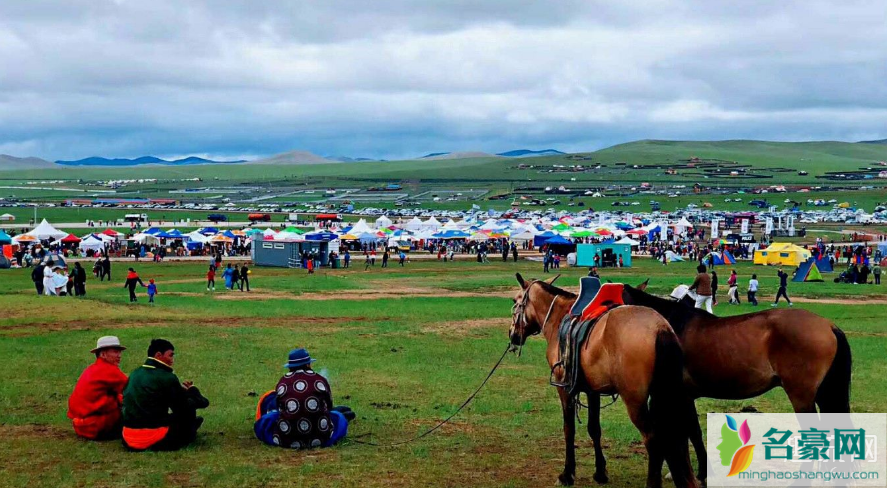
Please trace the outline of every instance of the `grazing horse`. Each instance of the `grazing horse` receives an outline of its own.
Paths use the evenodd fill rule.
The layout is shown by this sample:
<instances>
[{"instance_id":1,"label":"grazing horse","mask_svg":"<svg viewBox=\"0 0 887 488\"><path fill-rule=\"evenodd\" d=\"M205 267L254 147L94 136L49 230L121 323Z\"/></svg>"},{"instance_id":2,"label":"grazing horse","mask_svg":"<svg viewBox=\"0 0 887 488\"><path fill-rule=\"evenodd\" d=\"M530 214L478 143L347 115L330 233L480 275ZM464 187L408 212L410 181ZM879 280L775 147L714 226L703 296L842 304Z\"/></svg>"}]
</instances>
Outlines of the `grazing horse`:
<instances>
[{"instance_id":1,"label":"grazing horse","mask_svg":"<svg viewBox=\"0 0 887 488\"><path fill-rule=\"evenodd\" d=\"M817 404L822 413L849 413L852 356L845 334L830 321L804 309L770 309L758 312L728 317L718 317L696 307L688 297L678 300L663 299L646 293L647 280L637 288L624 285L622 302L651 308L666 318L680 340L685 360L684 382L692 398L704 397L737 400L758 396L780 385L784 390L797 413L815 413ZM699 461L698 479L705 480L707 458L698 417L689 434Z\"/></svg>"},{"instance_id":2,"label":"grazing horse","mask_svg":"<svg viewBox=\"0 0 887 488\"><path fill-rule=\"evenodd\" d=\"M698 487L689 459L687 418L692 408L692 401L684 392L682 381L683 359L676 335L665 319L651 308L632 306L613 308L600 317L590 333L579 354L581 389L589 398L589 418L598 420L589 424L589 433L593 441L596 458L595 480L601 484L608 480L601 442L599 418L600 394L617 394L622 397L632 422L641 433L648 453L647 488L661 487L663 460L667 461L677 487ZM546 357L556 377L566 374L563 367L558 366L560 321L569 311L577 296L543 281L526 281L517 273L521 289L514 299L513 322L508 334L513 346L522 346L529 336L542 333L548 343ZM564 471L559 476L560 484L573 485L575 473L575 403L563 387L557 387L562 409L566 450Z\"/></svg>"}]
</instances>

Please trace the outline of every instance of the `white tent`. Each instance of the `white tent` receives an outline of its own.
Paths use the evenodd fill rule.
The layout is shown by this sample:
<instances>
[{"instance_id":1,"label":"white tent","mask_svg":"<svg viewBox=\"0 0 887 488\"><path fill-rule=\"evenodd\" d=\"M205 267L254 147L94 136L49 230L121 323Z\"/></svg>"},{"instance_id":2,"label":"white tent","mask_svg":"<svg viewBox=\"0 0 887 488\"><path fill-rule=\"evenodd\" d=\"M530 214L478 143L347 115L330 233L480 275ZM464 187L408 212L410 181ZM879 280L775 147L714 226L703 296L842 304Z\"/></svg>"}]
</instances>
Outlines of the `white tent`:
<instances>
[{"instance_id":1,"label":"white tent","mask_svg":"<svg viewBox=\"0 0 887 488\"><path fill-rule=\"evenodd\" d=\"M270 228L266 228L263 232L263 236L274 236L278 233L276 231Z\"/></svg>"},{"instance_id":2,"label":"white tent","mask_svg":"<svg viewBox=\"0 0 887 488\"><path fill-rule=\"evenodd\" d=\"M15 216L11 214L7 213L6 214L0 215L0 221L13 221L15 220Z\"/></svg>"},{"instance_id":3,"label":"white tent","mask_svg":"<svg viewBox=\"0 0 887 488\"><path fill-rule=\"evenodd\" d=\"M632 239L628 237L624 237L614 243L619 244L628 244L631 246L639 246L640 242Z\"/></svg>"},{"instance_id":4,"label":"white tent","mask_svg":"<svg viewBox=\"0 0 887 488\"><path fill-rule=\"evenodd\" d=\"M27 234L42 240L55 239L60 239L66 237L68 234L59 230L54 227L44 218L40 224Z\"/></svg>"},{"instance_id":5,"label":"white tent","mask_svg":"<svg viewBox=\"0 0 887 488\"><path fill-rule=\"evenodd\" d=\"M433 230L437 230L441 228L442 224L433 216L423 223L423 227L426 228Z\"/></svg>"},{"instance_id":6,"label":"white tent","mask_svg":"<svg viewBox=\"0 0 887 488\"><path fill-rule=\"evenodd\" d=\"M443 225L442 229L445 230L459 230L459 227L453 219L450 219L448 222Z\"/></svg>"},{"instance_id":7,"label":"white tent","mask_svg":"<svg viewBox=\"0 0 887 488\"><path fill-rule=\"evenodd\" d=\"M403 228L410 231L417 231L421 229L424 223L417 217L413 217Z\"/></svg>"},{"instance_id":8,"label":"white tent","mask_svg":"<svg viewBox=\"0 0 887 488\"><path fill-rule=\"evenodd\" d=\"M88 251L90 250L95 251L104 250L104 241L101 239L93 235L89 235L83 239L79 245L80 249L84 251Z\"/></svg>"},{"instance_id":9,"label":"white tent","mask_svg":"<svg viewBox=\"0 0 887 488\"><path fill-rule=\"evenodd\" d=\"M356 236L368 232L372 232L372 230L366 223L365 219L360 219L348 232L348 233Z\"/></svg>"},{"instance_id":10,"label":"white tent","mask_svg":"<svg viewBox=\"0 0 887 488\"><path fill-rule=\"evenodd\" d=\"M687 230L693 228L693 225L685 218L687 217L682 217L678 223L674 224L674 232L678 235L684 234Z\"/></svg>"},{"instance_id":11,"label":"white tent","mask_svg":"<svg viewBox=\"0 0 887 488\"><path fill-rule=\"evenodd\" d=\"M492 219L487 219L484 223L480 228L482 230L495 230L501 227L497 224L496 220L491 218Z\"/></svg>"},{"instance_id":12,"label":"white tent","mask_svg":"<svg viewBox=\"0 0 887 488\"><path fill-rule=\"evenodd\" d=\"M518 242L531 241L535 238L535 234L529 230L524 231L510 236L510 240Z\"/></svg>"},{"instance_id":13,"label":"white tent","mask_svg":"<svg viewBox=\"0 0 887 488\"><path fill-rule=\"evenodd\" d=\"M392 225L392 222L387 216L383 215L376 219L375 224L375 225L377 229L386 228Z\"/></svg>"},{"instance_id":14,"label":"white tent","mask_svg":"<svg viewBox=\"0 0 887 488\"><path fill-rule=\"evenodd\" d=\"M683 258L672 251L668 250L670 251L666 251L665 255L668 262L683 262L684 260Z\"/></svg>"},{"instance_id":15,"label":"white tent","mask_svg":"<svg viewBox=\"0 0 887 488\"><path fill-rule=\"evenodd\" d=\"M189 242L193 242L204 243L210 240L211 236L206 236L202 234L198 231L194 231L185 235ZM134 236L134 238L138 238L141 234Z\"/></svg>"}]
</instances>

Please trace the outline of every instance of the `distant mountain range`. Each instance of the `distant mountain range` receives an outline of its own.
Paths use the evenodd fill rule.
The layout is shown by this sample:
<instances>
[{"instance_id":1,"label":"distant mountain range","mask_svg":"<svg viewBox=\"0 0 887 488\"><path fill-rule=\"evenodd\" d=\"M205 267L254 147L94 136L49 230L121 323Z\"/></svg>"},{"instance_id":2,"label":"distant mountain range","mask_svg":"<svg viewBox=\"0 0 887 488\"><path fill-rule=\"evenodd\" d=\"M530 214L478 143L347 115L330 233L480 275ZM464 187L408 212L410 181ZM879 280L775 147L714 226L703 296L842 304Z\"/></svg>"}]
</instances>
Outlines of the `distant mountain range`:
<instances>
[{"instance_id":1,"label":"distant mountain range","mask_svg":"<svg viewBox=\"0 0 887 488\"><path fill-rule=\"evenodd\" d=\"M887 144L887 139L883 139L879 140L859 141L859 143L868 144Z\"/></svg>"},{"instance_id":2,"label":"distant mountain range","mask_svg":"<svg viewBox=\"0 0 887 488\"><path fill-rule=\"evenodd\" d=\"M168 166L183 165L214 164L228 164L245 162L244 160L230 161L218 161L206 159L198 157L190 157L173 160L167 160L151 156L145 156L133 159L120 158L110 159L102 157L91 157L78 160L69 161L59 160L56 164L67 166L115 166L120 167L125 166L156 165L170 165Z\"/></svg>"},{"instance_id":3,"label":"distant mountain range","mask_svg":"<svg viewBox=\"0 0 887 488\"><path fill-rule=\"evenodd\" d=\"M566 154L566 153L553 149L546 149L537 151L524 149L520 149L518 150L514 150L497 154L498 156L519 158L526 157L549 156L553 156Z\"/></svg>"}]
</instances>

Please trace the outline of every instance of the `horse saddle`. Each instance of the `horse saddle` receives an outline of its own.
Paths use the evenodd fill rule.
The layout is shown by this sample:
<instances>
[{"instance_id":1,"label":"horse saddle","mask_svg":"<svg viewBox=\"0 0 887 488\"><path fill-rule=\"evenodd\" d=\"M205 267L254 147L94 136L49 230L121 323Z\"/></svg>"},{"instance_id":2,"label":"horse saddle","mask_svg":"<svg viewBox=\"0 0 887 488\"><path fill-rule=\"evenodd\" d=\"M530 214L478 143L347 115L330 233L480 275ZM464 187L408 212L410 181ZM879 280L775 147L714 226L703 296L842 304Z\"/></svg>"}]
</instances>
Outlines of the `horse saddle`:
<instances>
[{"instance_id":1,"label":"horse saddle","mask_svg":"<svg viewBox=\"0 0 887 488\"><path fill-rule=\"evenodd\" d=\"M611 283L601 285L599 278L595 277L582 277L580 281L580 292L569 314L564 317L559 329L559 360L552 368L550 381L551 385L565 388L570 397L578 395L580 383L580 352L598 320L611 309L624 304L622 299L623 285ZM562 367L564 374L560 381L555 380L554 371L558 366Z\"/></svg>"}]
</instances>

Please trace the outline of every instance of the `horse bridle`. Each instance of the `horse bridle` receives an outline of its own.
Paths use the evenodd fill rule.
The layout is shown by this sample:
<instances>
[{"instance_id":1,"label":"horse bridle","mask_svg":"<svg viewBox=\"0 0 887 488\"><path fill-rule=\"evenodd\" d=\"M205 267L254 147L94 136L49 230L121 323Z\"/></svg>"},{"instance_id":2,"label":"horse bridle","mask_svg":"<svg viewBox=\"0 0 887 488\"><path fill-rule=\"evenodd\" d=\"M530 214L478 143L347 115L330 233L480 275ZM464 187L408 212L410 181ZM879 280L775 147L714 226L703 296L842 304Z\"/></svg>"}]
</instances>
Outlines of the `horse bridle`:
<instances>
[{"instance_id":1,"label":"horse bridle","mask_svg":"<svg viewBox=\"0 0 887 488\"><path fill-rule=\"evenodd\" d=\"M513 321L515 324L520 323L525 331L528 325L526 314L526 307L529 301L529 293L532 286L542 281L533 279L530 283L524 290L524 294L520 301L515 303L512 309ZM537 335L543 333L546 325L549 319L559 295L555 295L549 308L544 320L540 325L539 330L529 335L530 336Z\"/></svg>"}]
</instances>

